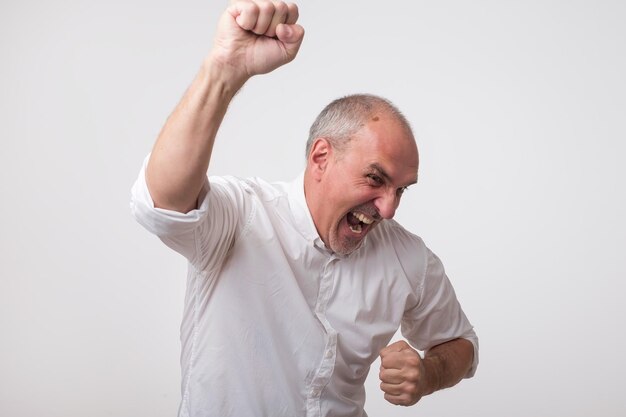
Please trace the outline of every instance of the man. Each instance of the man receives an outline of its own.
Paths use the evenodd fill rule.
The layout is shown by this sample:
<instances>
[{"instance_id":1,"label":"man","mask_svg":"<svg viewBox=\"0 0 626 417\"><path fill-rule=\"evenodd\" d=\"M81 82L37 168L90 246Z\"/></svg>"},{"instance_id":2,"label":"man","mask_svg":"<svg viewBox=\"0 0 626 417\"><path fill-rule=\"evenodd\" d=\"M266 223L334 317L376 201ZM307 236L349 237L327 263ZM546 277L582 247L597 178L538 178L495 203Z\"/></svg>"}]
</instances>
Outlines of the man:
<instances>
[{"instance_id":1,"label":"man","mask_svg":"<svg viewBox=\"0 0 626 417\"><path fill-rule=\"evenodd\" d=\"M294 59L304 36L296 6L278 1L257 0L234 2L221 17L213 48L187 92L166 123L133 189L132 211L139 222L190 261L184 317L181 328L183 380L179 416L366 416L364 384L371 363L381 355L380 386L386 400L394 404L413 405L422 397L473 375L477 364L477 338L459 305L439 259L416 237L391 220L406 187L417 182L418 156L416 144L407 121L391 103L378 97L363 95L342 98L328 105L313 124L307 144L307 165L304 173L292 183L269 184L258 179L243 180L230 177L205 177L215 137L230 100L250 77L270 71ZM417 348L425 351L424 358L404 340L386 346L400 325L404 336Z\"/></svg>"}]
</instances>

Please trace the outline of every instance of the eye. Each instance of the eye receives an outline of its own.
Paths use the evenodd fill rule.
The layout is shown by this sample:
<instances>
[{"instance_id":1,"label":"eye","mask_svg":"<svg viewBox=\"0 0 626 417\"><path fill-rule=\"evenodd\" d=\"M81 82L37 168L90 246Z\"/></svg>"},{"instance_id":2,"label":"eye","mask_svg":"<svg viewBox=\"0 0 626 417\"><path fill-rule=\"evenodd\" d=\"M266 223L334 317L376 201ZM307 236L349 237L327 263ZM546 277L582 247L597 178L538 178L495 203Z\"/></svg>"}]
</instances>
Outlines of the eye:
<instances>
[{"instance_id":1,"label":"eye","mask_svg":"<svg viewBox=\"0 0 626 417\"><path fill-rule=\"evenodd\" d=\"M402 196L404 192L408 190L408 186L404 186L406 187L402 187L398 189L397 190L396 192L398 196Z\"/></svg>"},{"instance_id":2,"label":"eye","mask_svg":"<svg viewBox=\"0 0 626 417\"><path fill-rule=\"evenodd\" d=\"M380 186L384 184L384 180L379 176L375 174L368 174L367 177L370 184L376 186Z\"/></svg>"}]
</instances>

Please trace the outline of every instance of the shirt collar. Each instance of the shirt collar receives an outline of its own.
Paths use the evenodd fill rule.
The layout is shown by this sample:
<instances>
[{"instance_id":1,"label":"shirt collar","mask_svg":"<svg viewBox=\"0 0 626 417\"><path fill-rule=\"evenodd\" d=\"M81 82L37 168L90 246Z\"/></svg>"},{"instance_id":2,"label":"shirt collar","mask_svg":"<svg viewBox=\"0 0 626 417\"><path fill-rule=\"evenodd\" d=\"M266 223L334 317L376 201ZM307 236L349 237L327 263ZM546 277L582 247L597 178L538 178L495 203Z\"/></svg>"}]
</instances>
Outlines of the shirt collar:
<instances>
[{"instance_id":1,"label":"shirt collar","mask_svg":"<svg viewBox=\"0 0 626 417\"><path fill-rule=\"evenodd\" d=\"M292 214L297 228L304 238L310 243L320 248L326 248L318 233L307 204L304 189L304 170L294 180L288 183L286 189Z\"/></svg>"},{"instance_id":2,"label":"shirt collar","mask_svg":"<svg viewBox=\"0 0 626 417\"><path fill-rule=\"evenodd\" d=\"M297 229L306 240L310 244L330 254L339 258L343 258L361 250L367 244L369 235L365 237L361 245L353 252L346 256L333 253L324 243L318 233L307 204L304 189L304 170L294 180L286 184L286 190L293 218Z\"/></svg>"}]
</instances>

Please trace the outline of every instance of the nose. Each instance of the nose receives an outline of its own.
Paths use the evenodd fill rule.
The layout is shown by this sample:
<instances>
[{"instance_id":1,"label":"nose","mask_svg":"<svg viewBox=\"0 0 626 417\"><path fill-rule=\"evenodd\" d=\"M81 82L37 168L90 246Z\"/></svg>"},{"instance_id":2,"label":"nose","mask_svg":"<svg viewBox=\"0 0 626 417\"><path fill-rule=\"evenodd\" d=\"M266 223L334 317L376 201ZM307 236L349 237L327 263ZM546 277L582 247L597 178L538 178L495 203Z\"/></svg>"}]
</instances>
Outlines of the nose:
<instances>
[{"instance_id":1,"label":"nose","mask_svg":"<svg viewBox=\"0 0 626 417\"><path fill-rule=\"evenodd\" d=\"M387 192L389 191L383 193L374 200L374 204L380 215L382 217L385 219L392 219L399 204L399 199L395 192Z\"/></svg>"}]
</instances>

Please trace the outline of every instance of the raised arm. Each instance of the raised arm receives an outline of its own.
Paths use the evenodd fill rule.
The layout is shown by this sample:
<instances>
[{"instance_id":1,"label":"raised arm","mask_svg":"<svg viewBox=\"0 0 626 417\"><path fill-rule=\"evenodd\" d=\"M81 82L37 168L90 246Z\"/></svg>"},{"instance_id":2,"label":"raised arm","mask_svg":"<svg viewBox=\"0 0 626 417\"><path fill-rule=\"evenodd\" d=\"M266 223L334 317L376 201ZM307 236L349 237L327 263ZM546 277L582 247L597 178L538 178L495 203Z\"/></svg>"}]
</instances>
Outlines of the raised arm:
<instances>
[{"instance_id":1,"label":"raised arm","mask_svg":"<svg viewBox=\"0 0 626 417\"><path fill-rule=\"evenodd\" d=\"M298 6L280 1L256 0L234 1L221 16L211 52L204 60L199 72L164 126L153 148L146 172L146 181L155 206L185 213L195 208L207 171L216 134L232 98L250 77L269 72L295 59L304 35L304 29L296 24L298 17Z\"/></svg>"}]
</instances>

